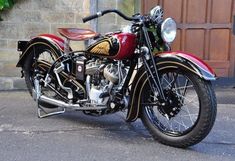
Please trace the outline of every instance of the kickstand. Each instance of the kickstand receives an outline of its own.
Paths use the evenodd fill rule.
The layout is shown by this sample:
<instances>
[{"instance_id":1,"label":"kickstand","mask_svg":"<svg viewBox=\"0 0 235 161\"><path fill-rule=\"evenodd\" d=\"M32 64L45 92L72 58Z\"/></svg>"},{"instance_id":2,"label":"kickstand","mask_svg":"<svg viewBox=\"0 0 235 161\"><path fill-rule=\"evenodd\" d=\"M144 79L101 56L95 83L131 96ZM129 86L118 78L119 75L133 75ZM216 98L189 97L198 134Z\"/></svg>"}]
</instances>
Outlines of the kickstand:
<instances>
[{"instance_id":1,"label":"kickstand","mask_svg":"<svg viewBox=\"0 0 235 161\"><path fill-rule=\"evenodd\" d=\"M43 107L41 107L38 103L37 113L39 118L43 118L52 116L61 114L66 113L64 112L66 111L64 107L63 110L60 110L52 112L48 112L43 109Z\"/></svg>"}]
</instances>

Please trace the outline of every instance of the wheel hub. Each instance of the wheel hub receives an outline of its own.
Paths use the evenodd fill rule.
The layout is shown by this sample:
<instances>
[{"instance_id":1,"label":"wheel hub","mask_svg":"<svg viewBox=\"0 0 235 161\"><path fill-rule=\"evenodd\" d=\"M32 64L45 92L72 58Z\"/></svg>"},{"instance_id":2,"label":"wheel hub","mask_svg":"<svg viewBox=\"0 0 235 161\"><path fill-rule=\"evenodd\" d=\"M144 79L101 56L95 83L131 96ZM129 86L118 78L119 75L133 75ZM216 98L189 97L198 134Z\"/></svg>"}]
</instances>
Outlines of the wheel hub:
<instances>
[{"instance_id":1,"label":"wheel hub","mask_svg":"<svg viewBox=\"0 0 235 161\"><path fill-rule=\"evenodd\" d=\"M182 102L181 104L180 99L174 91L170 90L169 91L168 89L163 91L166 98L166 101L164 101L160 102L160 105L158 106L158 110L163 116L168 118L169 119L176 116L180 111L182 106Z\"/></svg>"}]
</instances>

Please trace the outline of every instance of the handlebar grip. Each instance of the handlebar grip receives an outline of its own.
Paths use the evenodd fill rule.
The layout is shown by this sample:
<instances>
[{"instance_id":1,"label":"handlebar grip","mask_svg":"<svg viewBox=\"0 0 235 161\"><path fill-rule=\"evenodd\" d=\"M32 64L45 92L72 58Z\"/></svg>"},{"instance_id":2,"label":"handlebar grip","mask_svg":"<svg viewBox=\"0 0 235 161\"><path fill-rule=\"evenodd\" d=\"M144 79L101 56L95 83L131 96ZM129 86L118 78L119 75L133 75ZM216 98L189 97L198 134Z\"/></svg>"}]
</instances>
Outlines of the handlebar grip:
<instances>
[{"instance_id":1,"label":"handlebar grip","mask_svg":"<svg viewBox=\"0 0 235 161\"><path fill-rule=\"evenodd\" d=\"M84 24L85 22L86 24L86 22L99 17L99 14L93 14L95 15L91 15L86 17L82 19Z\"/></svg>"}]
</instances>

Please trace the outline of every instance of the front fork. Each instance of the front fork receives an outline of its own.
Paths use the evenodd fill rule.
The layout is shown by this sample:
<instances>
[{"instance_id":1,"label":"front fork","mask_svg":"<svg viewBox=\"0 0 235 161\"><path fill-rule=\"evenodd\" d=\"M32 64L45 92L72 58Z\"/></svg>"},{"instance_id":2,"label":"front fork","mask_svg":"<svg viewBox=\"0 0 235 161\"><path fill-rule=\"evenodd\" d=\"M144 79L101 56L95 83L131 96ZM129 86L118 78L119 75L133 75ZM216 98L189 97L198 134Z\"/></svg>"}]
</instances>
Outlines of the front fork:
<instances>
[{"instance_id":1,"label":"front fork","mask_svg":"<svg viewBox=\"0 0 235 161\"><path fill-rule=\"evenodd\" d=\"M159 92L159 96L161 103L162 101L165 102L166 100L166 98L162 88L161 83L159 76L158 70L151 50L152 48L150 39L148 35L147 29L144 27L142 27L143 33L147 46L147 47L145 46L141 47L140 51L142 56L143 61L146 72L147 70L149 84L151 88L155 91L157 90Z\"/></svg>"},{"instance_id":2,"label":"front fork","mask_svg":"<svg viewBox=\"0 0 235 161\"><path fill-rule=\"evenodd\" d=\"M142 57L144 66L146 71L147 71L148 79L149 84L152 90L155 91L157 90L159 94L160 101L166 101L166 98L162 88L161 83L159 76L157 67L154 60L152 61L153 60L148 60L147 61L146 56L144 56Z\"/></svg>"}]
</instances>

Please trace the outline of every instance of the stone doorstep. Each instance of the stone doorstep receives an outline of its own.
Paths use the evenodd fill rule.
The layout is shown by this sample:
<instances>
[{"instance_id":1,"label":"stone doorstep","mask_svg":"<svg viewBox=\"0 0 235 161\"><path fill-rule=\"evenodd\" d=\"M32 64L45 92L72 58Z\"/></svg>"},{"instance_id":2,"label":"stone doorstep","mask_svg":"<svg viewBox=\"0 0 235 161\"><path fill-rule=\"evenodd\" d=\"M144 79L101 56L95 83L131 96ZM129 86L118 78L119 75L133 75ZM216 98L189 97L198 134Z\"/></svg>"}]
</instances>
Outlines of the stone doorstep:
<instances>
[{"instance_id":1,"label":"stone doorstep","mask_svg":"<svg viewBox=\"0 0 235 161\"><path fill-rule=\"evenodd\" d=\"M0 77L0 91L13 90L25 90L27 89L26 86L24 78L14 77Z\"/></svg>"}]
</instances>

